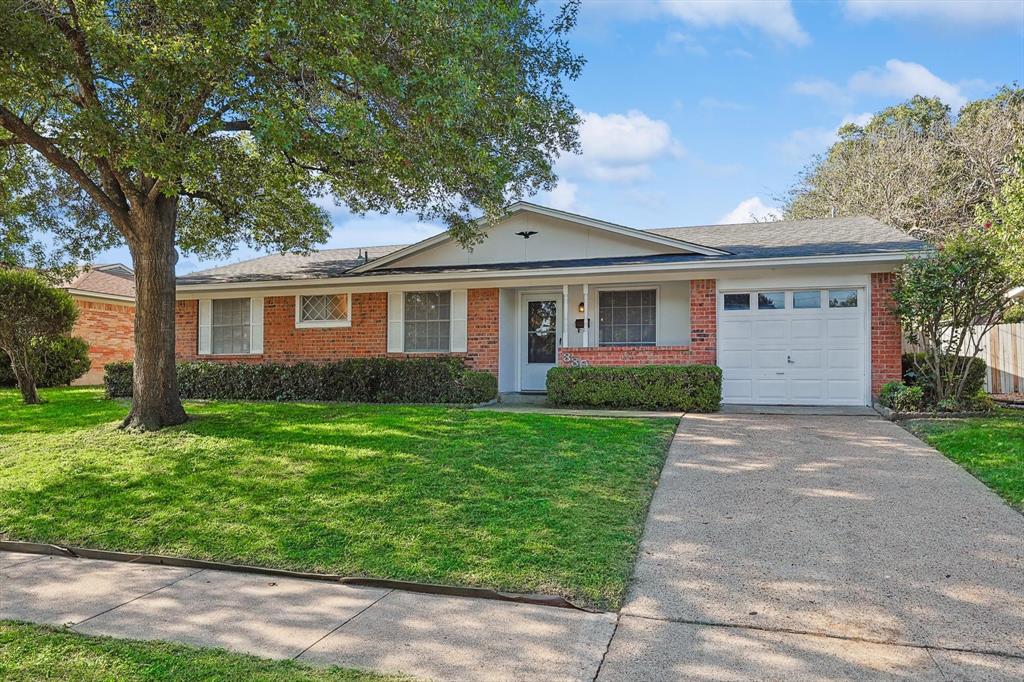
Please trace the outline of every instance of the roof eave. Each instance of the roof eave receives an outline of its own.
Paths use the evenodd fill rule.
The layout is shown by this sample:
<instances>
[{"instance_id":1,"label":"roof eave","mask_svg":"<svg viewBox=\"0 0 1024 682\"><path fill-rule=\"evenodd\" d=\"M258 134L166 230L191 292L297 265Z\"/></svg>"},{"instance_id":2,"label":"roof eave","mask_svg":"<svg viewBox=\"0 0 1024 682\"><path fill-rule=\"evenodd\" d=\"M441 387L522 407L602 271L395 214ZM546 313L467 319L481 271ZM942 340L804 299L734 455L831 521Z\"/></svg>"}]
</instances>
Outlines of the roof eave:
<instances>
[{"instance_id":1,"label":"roof eave","mask_svg":"<svg viewBox=\"0 0 1024 682\"><path fill-rule=\"evenodd\" d=\"M471 271L462 272L458 271L407 275L403 274L346 276L330 278L267 279L263 280L213 283L177 284L178 291L192 293L269 288L294 288L345 285L358 285L415 281L474 279L508 279L566 275L608 274L632 272L647 273L670 271L690 271L789 266L828 265L851 263L891 263L902 262L908 257L922 254L920 250L908 251L894 251L828 255L691 261L680 263L630 264L610 266L592 266L519 270Z\"/></svg>"}]
</instances>

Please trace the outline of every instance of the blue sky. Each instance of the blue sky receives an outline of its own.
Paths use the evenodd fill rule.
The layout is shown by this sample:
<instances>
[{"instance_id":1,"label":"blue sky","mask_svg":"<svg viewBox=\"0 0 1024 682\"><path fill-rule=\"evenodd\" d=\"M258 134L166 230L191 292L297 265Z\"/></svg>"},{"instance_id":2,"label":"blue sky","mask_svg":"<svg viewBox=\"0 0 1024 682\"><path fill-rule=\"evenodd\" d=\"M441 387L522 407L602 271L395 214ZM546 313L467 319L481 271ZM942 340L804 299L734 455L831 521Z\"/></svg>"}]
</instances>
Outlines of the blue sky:
<instances>
[{"instance_id":1,"label":"blue sky","mask_svg":"<svg viewBox=\"0 0 1024 682\"><path fill-rule=\"evenodd\" d=\"M560 186L550 195L538 195L532 201L636 227L652 227L746 221L766 217L812 155L826 150L841 122L863 120L866 115L918 93L941 96L955 110L966 101L990 95L999 85L1024 81L1024 0L881 2L718 1L714 2L607 1L585 0L571 44L588 59L581 78L567 87L584 120L582 156L559 161ZM413 216L354 216L332 207L335 228L327 247L406 243L439 232L440 226L419 224ZM226 261L202 262L184 255L178 269L183 272L260 255L243 248ZM106 260L128 260L124 250L114 250Z\"/></svg>"}]
</instances>

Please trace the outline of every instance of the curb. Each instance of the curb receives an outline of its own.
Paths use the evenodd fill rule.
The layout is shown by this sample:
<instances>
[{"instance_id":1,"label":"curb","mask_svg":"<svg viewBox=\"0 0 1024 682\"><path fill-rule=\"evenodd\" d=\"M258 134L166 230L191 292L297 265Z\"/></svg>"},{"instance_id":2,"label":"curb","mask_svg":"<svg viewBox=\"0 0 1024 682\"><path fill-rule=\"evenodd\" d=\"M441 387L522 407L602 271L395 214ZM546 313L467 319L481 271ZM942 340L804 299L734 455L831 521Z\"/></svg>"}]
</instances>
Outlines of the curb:
<instances>
[{"instance_id":1,"label":"curb","mask_svg":"<svg viewBox=\"0 0 1024 682\"><path fill-rule=\"evenodd\" d=\"M118 562L216 570L329 582L358 587L372 587L443 596L453 596L536 605L576 610L588 613L603 613L598 610L581 607L559 595L531 594L502 592L486 588L444 585L388 579L305 572L159 555L131 553L75 547L67 547L53 544L0 540L0 550L22 553L58 556Z\"/></svg>"}]
</instances>

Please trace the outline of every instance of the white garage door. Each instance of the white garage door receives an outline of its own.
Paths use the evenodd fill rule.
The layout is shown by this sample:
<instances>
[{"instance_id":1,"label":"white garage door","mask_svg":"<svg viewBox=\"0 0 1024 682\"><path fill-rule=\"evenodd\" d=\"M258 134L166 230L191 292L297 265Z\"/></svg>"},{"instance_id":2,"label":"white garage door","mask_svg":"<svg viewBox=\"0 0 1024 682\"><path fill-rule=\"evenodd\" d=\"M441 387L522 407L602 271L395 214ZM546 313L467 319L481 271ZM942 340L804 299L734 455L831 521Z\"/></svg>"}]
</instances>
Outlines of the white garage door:
<instances>
[{"instance_id":1,"label":"white garage door","mask_svg":"<svg viewBox=\"0 0 1024 682\"><path fill-rule=\"evenodd\" d=\"M862 405L866 403L865 312L867 305L864 288L824 288L820 289L727 291L718 293L718 363L723 371L723 403L834 405Z\"/></svg>"}]
</instances>

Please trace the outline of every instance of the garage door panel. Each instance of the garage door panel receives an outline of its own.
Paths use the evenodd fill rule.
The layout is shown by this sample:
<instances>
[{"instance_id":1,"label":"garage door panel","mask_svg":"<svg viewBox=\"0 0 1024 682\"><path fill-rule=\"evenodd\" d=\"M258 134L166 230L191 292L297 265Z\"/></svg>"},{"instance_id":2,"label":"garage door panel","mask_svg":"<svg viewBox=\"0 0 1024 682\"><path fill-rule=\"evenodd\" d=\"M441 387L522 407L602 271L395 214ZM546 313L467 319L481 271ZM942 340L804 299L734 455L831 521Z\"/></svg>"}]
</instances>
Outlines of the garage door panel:
<instances>
[{"instance_id":1,"label":"garage door panel","mask_svg":"<svg viewBox=\"0 0 1024 682\"><path fill-rule=\"evenodd\" d=\"M777 401L784 400L787 395L787 381L782 377L775 379L769 379L763 378L757 381L754 387L755 398L765 401Z\"/></svg>"},{"instance_id":2,"label":"garage door panel","mask_svg":"<svg viewBox=\"0 0 1024 682\"><path fill-rule=\"evenodd\" d=\"M795 341L817 341L822 337L824 330L824 320L813 318L802 319L798 318L791 321L791 338Z\"/></svg>"},{"instance_id":3,"label":"garage door panel","mask_svg":"<svg viewBox=\"0 0 1024 682\"><path fill-rule=\"evenodd\" d=\"M736 403L821 404L863 404L865 396L865 308L853 309L800 309L754 310L737 313L719 310L718 360L723 372L723 401ZM792 301L792 294L787 294L787 301ZM861 292L860 300L866 300Z\"/></svg>"},{"instance_id":4,"label":"garage door panel","mask_svg":"<svg viewBox=\"0 0 1024 682\"><path fill-rule=\"evenodd\" d=\"M753 325L753 334L759 343L775 341L788 341L789 337L789 319L773 319L771 320L754 320ZM772 311L773 315L778 315L780 311Z\"/></svg>"},{"instance_id":5,"label":"garage door panel","mask_svg":"<svg viewBox=\"0 0 1024 682\"><path fill-rule=\"evenodd\" d=\"M831 349L827 351L828 355L828 367L832 369L860 369L863 355L863 349Z\"/></svg>"},{"instance_id":6,"label":"garage door panel","mask_svg":"<svg viewBox=\"0 0 1024 682\"><path fill-rule=\"evenodd\" d=\"M794 399L800 400L823 399L827 397L823 394L823 383L819 380L815 379L807 380L795 379L790 381L790 396Z\"/></svg>"},{"instance_id":7,"label":"garage door panel","mask_svg":"<svg viewBox=\"0 0 1024 682\"><path fill-rule=\"evenodd\" d=\"M752 391L753 380L748 379L728 380L723 380L722 388L723 400L727 402L738 402L749 401L753 398Z\"/></svg>"},{"instance_id":8,"label":"garage door panel","mask_svg":"<svg viewBox=\"0 0 1024 682\"><path fill-rule=\"evenodd\" d=\"M841 318L827 320L827 339L858 339L862 336L863 328L863 320L859 318Z\"/></svg>"},{"instance_id":9,"label":"garage door panel","mask_svg":"<svg viewBox=\"0 0 1024 682\"><path fill-rule=\"evenodd\" d=\"M755 352L757 367L761 369L782 370L786 369L787 365L787 352L784 350L766 350L762 349Z\"/></svg>"},{"instance_id":10,"label":"garage door panel","mask_svg":"<svg viewBox=\"0 0 1024 682\"><path fill-rule=\"evenodd\" d=\"M724 369L747 369L752 367L752 361L753 351L749 350L724 350L719 353L719 366Z\"/></svg>"}]
</instances>

